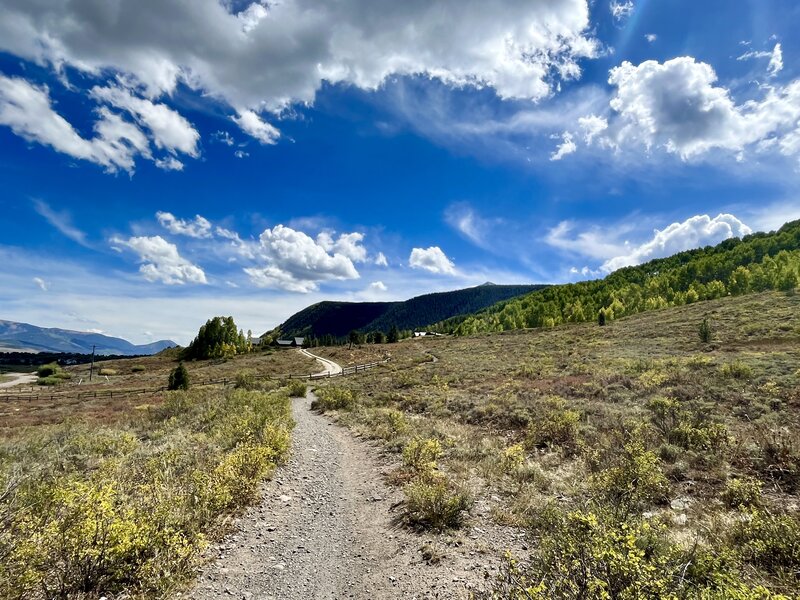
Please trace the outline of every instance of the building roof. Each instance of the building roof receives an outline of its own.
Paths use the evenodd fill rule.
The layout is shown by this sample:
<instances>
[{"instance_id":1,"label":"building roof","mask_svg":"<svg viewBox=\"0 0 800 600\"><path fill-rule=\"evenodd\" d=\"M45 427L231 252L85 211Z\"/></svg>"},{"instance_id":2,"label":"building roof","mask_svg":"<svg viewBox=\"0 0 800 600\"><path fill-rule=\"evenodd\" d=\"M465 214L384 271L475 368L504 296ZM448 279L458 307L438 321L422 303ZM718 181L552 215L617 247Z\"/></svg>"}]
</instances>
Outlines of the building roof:
<instances>
[{"instance_id":1,"label":"building roof","mask_svg":"<svg viewBox=\"0 0 800 600\"><path fill-rule=\"evenodd\" d=\"M294 340L282 340L280 339L276 341L277 344L281 346L290 346L294 344Z\"/></svg>"},{"instance_id":2,"label":"building roof","mask_svg":"<svg viewBox=\"0 0 800 600\"><path fill-rule=\"evenodd\" d=\"M295 337L294 339L294 343L299 346L302 346L304 343L304 337Z\"/></svg>"}]
</instances>

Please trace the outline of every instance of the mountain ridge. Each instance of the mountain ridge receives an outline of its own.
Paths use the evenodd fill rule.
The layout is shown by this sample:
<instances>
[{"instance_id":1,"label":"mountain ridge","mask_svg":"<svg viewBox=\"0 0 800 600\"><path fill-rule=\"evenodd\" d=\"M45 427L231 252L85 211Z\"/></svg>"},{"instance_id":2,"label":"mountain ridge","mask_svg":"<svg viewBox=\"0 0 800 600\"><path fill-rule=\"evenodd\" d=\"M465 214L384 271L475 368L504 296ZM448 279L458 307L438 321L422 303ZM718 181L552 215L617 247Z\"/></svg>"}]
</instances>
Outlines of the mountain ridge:
<instances>
[{"instance_id":1,"label":"mountain ridge","mask_svg":"<svg viewBox=\"0 0 800 600\"><path fill-rule=\"evenodd\" d=\"M91 353L94 345L96 354L103 355L150 355L178 345L170 340L160 340L147 344L136 345L124 339L97 333L58 328L46 328L26 323L0 319L0 351L54 352L81 353Z\"/></svg>"}]
</instances>

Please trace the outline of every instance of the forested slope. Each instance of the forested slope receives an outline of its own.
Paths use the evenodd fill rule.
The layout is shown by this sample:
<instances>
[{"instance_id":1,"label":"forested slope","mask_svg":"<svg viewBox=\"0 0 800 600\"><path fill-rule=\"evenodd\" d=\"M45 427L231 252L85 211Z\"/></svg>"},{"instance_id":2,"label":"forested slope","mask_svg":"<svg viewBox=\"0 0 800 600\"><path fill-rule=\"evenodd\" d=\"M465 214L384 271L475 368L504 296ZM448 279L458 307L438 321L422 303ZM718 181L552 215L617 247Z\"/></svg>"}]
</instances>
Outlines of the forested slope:
<instances>
[{"instance_id":1,"label":"forested slope","mask_svg":"<svg viewBox=\"0 0 800 600\"><path fill-rule=\"evenodd\" d=\"M550 327L566 322L596 321L602 311L603 318L609 320L644 311L687 304L703 300L767 290L794 290L800 282L800 221L792 221L773 233L756 233L740 239L732 238L716 246L682 252L667 258L654 260L639 266L623 268L610 274L605 279L549 287L515 299L495 305L473 315L441 321L434 328L440 331L454 333L458 335L532 327Z\"/></svg>"}]
</instances>

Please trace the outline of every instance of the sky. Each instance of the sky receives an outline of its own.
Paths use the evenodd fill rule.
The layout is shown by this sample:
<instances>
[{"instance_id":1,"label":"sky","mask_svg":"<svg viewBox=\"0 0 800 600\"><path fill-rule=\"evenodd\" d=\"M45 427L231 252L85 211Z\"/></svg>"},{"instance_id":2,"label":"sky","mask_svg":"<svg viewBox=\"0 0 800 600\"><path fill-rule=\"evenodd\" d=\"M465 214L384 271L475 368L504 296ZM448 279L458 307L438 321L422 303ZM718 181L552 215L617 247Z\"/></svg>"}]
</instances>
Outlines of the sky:
<instances>
[{"instance_id":1,"label":"sky","mask_svg":"<svg viewBox=\"0 0 800 600\"><path fill-rule=\"evenodd\" d=\"M771 231L800 215L800 37L800 4L793 0L457 0L283 0L276 2L237 0L0 0L0 319L104 333L143 343L166 338L186 345L206 318L232 314L239 326L262 334L302 308L322 300L394 300L485 283L561 283L601 277L615 269L757 231Z\"/></svg>"}]
</instances>

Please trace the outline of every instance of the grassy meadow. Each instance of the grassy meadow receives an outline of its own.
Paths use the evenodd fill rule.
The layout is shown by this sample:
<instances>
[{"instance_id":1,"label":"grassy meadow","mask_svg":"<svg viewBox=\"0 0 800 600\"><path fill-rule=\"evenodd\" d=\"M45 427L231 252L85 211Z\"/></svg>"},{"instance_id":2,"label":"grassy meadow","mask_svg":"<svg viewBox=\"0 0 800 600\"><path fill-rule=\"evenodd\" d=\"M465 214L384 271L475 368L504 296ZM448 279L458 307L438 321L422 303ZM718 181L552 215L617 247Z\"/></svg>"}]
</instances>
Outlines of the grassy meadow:
<instances>
[{"instance_id":1,"label":"grassy meadow","mask_svg":"<svg viewBox=\"0 0 800 600\"><path fill-rule=\"evenodd\" d=\"M745 598L796 597L800 578L800 296L767 292L647 312L599 326L591 323L454 338L408 340L391 346L392 362L365 375L320 384L318 409L329 412L360 434L383 442L401 463L388 479L406 489L406 519L412 526L440 529L481 521L467 512L473 497L492 499L491 519L496 523L525 529L531 541L529 555L510 557L486 598ZM364 347L352 356L357 363L387 347ZM345 349L318 350L346 364ZM708 318L711 340L702 342L699 327Z\"/></svg>"}]
</instances>

